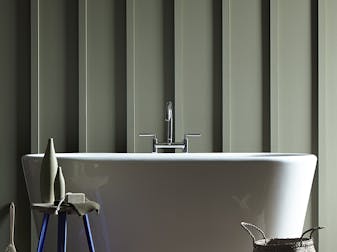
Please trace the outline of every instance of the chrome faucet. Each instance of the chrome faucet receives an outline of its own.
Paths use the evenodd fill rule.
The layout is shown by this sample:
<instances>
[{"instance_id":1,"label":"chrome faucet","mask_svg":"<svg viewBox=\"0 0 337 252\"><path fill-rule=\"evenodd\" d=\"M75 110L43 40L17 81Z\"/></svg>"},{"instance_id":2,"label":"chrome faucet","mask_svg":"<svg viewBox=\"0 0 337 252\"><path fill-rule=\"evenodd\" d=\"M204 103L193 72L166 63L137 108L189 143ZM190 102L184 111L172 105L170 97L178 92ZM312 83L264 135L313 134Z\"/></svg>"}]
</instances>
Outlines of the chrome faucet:
<instances>
[{"instance_id":1,"label":"chrome faucet","mask_svg":"<svg viewBox=\"0 0 337 252\"><path fill-rule=\"evenodd\" d=\"M165 120L167 123L167 143L173 143L173 106L171 101L169 101L166 103L166 107Z\"/></svg>"},{"instance_id":2,"label":"chrome faucet","mask_svg":"<svg viewBox=\"0 0 337 252\"><path fill-rule=\"evenodd\" d=\"M143 133L138 136L147 137L152 137L152 152L157 154L159 149L180 149L184 152L187 153L189 149L189 137L194 137L201 136L201 134L184 134L184 138L182 142L173 142L174 138L174 136L173 131L174 133L173 125L174 121L173 110L173 104L170 100L166 103L165 118L165 122L167 122L167 141L165 142L159 143L158 139L156 135L157 134L149 133Z\"/></svg>"}]
</instances>

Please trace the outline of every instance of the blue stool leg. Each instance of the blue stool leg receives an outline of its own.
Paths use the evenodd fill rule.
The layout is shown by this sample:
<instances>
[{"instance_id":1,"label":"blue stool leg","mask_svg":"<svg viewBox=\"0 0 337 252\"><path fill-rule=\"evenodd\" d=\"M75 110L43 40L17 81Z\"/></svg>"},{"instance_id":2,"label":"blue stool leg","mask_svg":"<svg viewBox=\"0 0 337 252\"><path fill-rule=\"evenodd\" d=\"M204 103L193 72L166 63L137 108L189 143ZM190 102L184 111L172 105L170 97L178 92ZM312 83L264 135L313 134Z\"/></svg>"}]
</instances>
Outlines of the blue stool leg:
<instances>
[{"instance_id":1,"label":"blue stool leg","mask_svg":"<svg viewBox=\"0 0 337 252\"><path fill-rule=\"evenodd\" d=\"M57 251L60 252L66 252L66 248L67 230L67 216L65 212L60 212L58 218L58 240Z\"/></svg>"},{"instance_id":2,"label":"blue stool leg","mask_svg":"<svg viewBox=\"0 0 337 252\"><path fill-rule=\"evenodd\" d=\"M90 225L88 216L86 213L83 217L83 220L85 228L87 239L88 244L90 252L95 252L94 245L92 237Z\"/></svg>"},{"instance_id":3,"label":"blue stool leg","mask_svg":"<svg viewBox=\"0 0 337 252\"><path fill-rule=\"evenodd\" d=\"M45 213L44 215L42 224L40 234L38 245L37 252L42 252L44 247L44 245L46 234L49 218L49 214Z\"/></svg>"}]
</instances>

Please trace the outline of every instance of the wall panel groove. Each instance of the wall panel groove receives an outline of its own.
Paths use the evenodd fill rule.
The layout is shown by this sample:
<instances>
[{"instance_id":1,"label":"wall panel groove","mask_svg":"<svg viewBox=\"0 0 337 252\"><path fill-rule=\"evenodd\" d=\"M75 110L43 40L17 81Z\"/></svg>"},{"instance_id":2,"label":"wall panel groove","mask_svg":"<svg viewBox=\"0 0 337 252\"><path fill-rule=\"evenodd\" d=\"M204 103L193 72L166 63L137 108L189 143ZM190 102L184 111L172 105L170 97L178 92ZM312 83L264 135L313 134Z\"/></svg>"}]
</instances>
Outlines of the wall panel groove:
<instances>
[{"instance_id":1,"label":"wall panel groove","mask_svg":"<svg viewBox=\"0 0 337 252\"><path fill-rule=\"evenodd\" d=\"M66 0L65 5L65 20L64 27L65 31L64 36L64 41L65 45L64 52L65 56L64 63L64 75L65 83L64 92L61 96L65 96L65 104L66 110L65 115L63 115L65 123L64 129L65 135L65 147L64 151L71 152L75 152L79 151L79 76L79 22L79 4L78 0Z\"/></svg>"},{"instance_id":2,"label":"wall panel groove","mask_svg":"<svg viewBox=\"0 0 337 252\"><path fill-rule=\"evenodd\" d=\"M271 25L270 0L261 0L261 14L262 44L262 65L261 63L262 71L262 100L263 98L262 107L262 138L263 136L262 145L262 152L271 152L271 91Z\"/></svg>"},{"instance_id":3,"label":"wall panel groove","mask_svg":"<svg viewBox=\"0 0 337 252\"><path fill-rule=\"evenodd\" d=\"M39 0L31 0L31 149L32 153L38 153L41 151L39 145L40 139L40 132L39 125L40 121L39 108L40 105L39 100Z\"/></svg>"},{"instance_id":4,"label":"wall panel groove","mask_svg":"<svg viewBox=\"0 0 337 252\"><path fill-rule=\"evenodd\" d=\"M136 128L135 121L135 103L136 105L135 98L135 5L134 0L126 0L127 5L126 7L127 29L127 152L135 152Z\"/></svg>"},{"instance_id":5,"label":"wall panel groove","mask_svg":"<svg viewBox=\"0 0 337 252\"><path fill-rule=\"evenodd\" d=\"M31 20L31 50L30 54L31 60L31 91L31 106L30 110L31 120L30 118L31 124L31 148L30 153L40 153L40 121L39 108L40 104L39 100L39 0L31 0L31 8L30 12ZM31 250L32 251L36 248L37 242L37 234L36 225L33 225L34 221L33 215L30 211L31 215L30 216L31 226L30 230Z\"/></svg>"},{"instance_id":6,"label":"wall panel groove","mask_svg":"<svg viewBox=\"0 0 337 252\"><path fill-rule=\"evenodd\" d=\"M330 173L328 171L328 166L335 171L335 165L337 162L332 158L329 159L329 153L331 156L330 148L335 147L329 140L331 137L334 142L337 136L329 134L328 128L329 118L330 116L328 112L329 105L328 100L328 94L327 57L328 59L327 51L328 47L327 42L327 20L331 21L331 17L328 19L326 8L327 2L324 0L320 0L318 4L318 70L319 75L318 80L319 85L318 90L318 155L319 162L318 179L318 204L319 208L318 215L318 223L323 226L333 222L336 207L331 208L331 206L327 206L326 202L330 202L330 187L335 188L335 179L329 180ZM333 235L319 233L319 237L318 250L324 252L333 250L335 245L335 234L336 230L333 224L331 234ZM335 126L334 119L332 119L332 126ZM331 193L335 193L333 189Z\"/></svg>"},{"instance_id":7,"label":"wall panel groove","mask_svg":"<svg viewBox=\"0 0 337 252\"><path fill-rule=\"evenodd\" d=\"M271 0L270 3L270 148L272 152L279 152L279 145L278 141L279 137L279 105L278 74L279 71L278 66L279 66L278 61L278 55L279 51L278 44L278 34L279 30L278 25L278 0Z\"/></svg>"},{"instance_id":8,"label":"wall panel groove","mask_svg":"<svg viewBox=\"0 0 337 252\"><path fill-rule=\"evenodd\" d=\"M114 84L113 95L111 95L115 97L113 107L114 105L114 133L115 137L114 144L114 152L127 152L127 32L126 28L127 24L126 9L126 0L114 0L113 8L113 12L114 34L113 32L114 40L113 47L114 53L113 57L114 67L114 76L111 82Z\"/></svg>"},{"instance_id":9,"label":"wall panel groove","mask_svg":"<svg viewBox=\"0 0 337 252\"><path fill-rule=\"evenodd\" d=\"M231 55L230 51L231 47L230 42L231 44L231 35L230 24L231 16L230 6L231 0L223 0L222 5L222 17L223 21L222 26L222 56L223 54L222 63L222 118L223 116L222 123L222 129L223 127L222 134L223 138L222 143L222 152L231 152L231 137L230 120L231 116L230 114L231 108L230 104L231 104L230 88L231 84L231 64L230 66L231 59Z\"/></svg>"},{"instance_id":10,"label":"wall panel groove","mask_svg":"<svg viewBox=\"0 0 337 252\"><path fill-rule=\"evenodd\" d=\"M174 18L174 1L163 1L162 11L163 13L163 24L162 29L163 29L162 33L163 39L163 57L164 87L164 98L165 102L170 101L174 103L175 95L175 76L174 72L175 60L175 36L174 31L175 33Z\"/></svg>"},{"instance_id":11,"label":"wall panel groove","mask_svg":"<svg viewBox=\"0 0 337 252\"><path fill-rule=\"evenodd\" d=\"M212 114L213 118L212 125L213 145L212 152L221 152L223 149L223 118L222 120L223 112L223 93L222 89L223 85L223 75L222 71L223 67L222 65L223 55L222 49L223 43L223 30L222 26L223 22L222 4L222 0L213 0L212 21L213 43L212 41L213 58L213 62L212 79L213 83L212 88L213 88L212 95L213 104L212 105Z\"/></svg>"},{"instance_id":12,"label":"wall panel groove","mask_svg":"<svg viewBox=\"0 0 337 252\"><path fill-rule=\"evenodd\" d=\"M318 114L319 106L318 102L319 90L319 81L318 77L319 73L318 56L318 16L318 0L311 0L311 64L311 84L312 88L311 95L311 129L312 133L311 146L311 152L318 156L319 140L318 131L319 133L319 121ZM317 166L311 192L311 200L309 203L310 212L309 210L307 214L307 219L311 218L310 223L314 226L319 226L319 201L318 197L319 191L318 177L319 171L319 166ZM314 237L316 243L316 247L319 247L319 235L317 232Z\"/></svg>"},{"instance_id":13,"label":"wall panel groove","mask_svg":"<svg viewBox=\"0 0 337 252\"><path fill-rule=\"evenodd\" d=\"M79 61L78 59L79 65L79 151L83 152L87 152L88 141L87 136L87 119L88 121L87 114L87 0L79 0L78 5L79 5L78 9L79 13L79 24L78 22L79 30Z\"/></svg>"}]
</instances>

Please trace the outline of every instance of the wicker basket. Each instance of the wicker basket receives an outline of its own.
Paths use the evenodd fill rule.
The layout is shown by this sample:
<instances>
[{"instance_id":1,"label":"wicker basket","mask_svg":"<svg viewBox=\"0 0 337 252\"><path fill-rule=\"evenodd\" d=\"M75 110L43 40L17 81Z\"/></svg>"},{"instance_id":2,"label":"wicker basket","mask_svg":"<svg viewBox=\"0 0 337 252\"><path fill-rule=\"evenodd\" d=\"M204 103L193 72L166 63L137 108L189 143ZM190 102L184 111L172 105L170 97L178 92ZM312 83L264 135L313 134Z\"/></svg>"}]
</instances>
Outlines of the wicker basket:
<instances>
[{"instance_id":1,"label":"wicker basket","mask_svg":"<svg viewBox=\"0 0 337 252\"><path fill-rule=\"evenodd\" d=\"M296 238L282 239L279 238L267 239L263 231L258 227L252 224L244 222L241 222L241 226L248 232L251 237L253 241L253 248L254 246L253 252L316 252L313 241L312 236L313 232L319 229L322 229L322 227L318 227L312 228L304 232L300 238ZM263 237L263 239L257 240L251 231L248 227L252 227L260 233ZM305 238L304 235L310 233L309 238Z\"/></svg>"}]
</instances>

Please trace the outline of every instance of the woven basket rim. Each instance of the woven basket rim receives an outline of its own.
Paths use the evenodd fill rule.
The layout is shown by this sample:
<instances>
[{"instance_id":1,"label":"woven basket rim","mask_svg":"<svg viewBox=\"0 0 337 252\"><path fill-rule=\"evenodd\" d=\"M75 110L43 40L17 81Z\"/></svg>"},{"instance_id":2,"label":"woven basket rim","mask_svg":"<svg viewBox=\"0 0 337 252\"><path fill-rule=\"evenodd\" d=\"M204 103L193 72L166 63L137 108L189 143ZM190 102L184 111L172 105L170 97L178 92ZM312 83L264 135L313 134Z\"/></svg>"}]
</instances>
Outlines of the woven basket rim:
<instances>
[{"instance_id":1,"label":"woven basket rim","mask_svg":"<svg viewBox=\"0 0 337 252\"><path fill-rule=\"evenodd\" d=\"M308 238L303 238L302 240L299 238L271 238L269 239L261 239L254 242L254 248L268 248L266 247L280 248L285 247L290 248L309 247L314 245L313 240L314 239Z\"/></svg>"}]
</instances>

